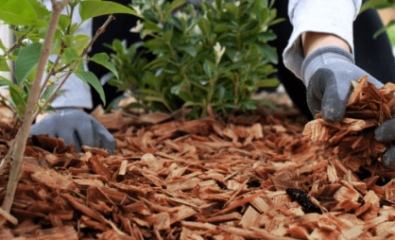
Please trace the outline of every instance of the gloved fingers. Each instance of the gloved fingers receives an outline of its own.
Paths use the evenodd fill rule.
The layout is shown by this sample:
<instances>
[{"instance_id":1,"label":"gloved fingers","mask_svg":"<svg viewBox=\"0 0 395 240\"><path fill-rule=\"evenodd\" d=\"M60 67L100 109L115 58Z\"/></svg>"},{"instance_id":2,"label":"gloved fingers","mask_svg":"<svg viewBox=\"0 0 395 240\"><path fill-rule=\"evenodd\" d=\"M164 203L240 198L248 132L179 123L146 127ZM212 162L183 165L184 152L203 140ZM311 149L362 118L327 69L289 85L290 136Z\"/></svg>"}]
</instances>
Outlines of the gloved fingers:
<instances>
[{"instance_id":1,"label":"gloved fingers","mask_svg":"<svg viewBox=\"0 0 395 240\"><path fill-rule=\"evenodd\" d=\"M385 122L379 127L375 130L375 139L378 141L391 141L395 140L395 119L392 119Z\"/></svg>"},{"instance_id":2,"label":"gloved fingers","mask_svg":"<svg viewBox=\"0 0 395 240\"><path fill-rule=\"evenodd\" d=\"M78 152L82 151L80 149L81 145L80 140L80 138L76 130L72 129L68 129L65 131L60 131L56 132L56 134L58 137L58 138L63 140L66 146L70 146L72 142L74 142L75 150Z\"/></svg>"},{"instance_id":3,"label":"gloved fingers","mask_svg":"<svg viewBox=\"0 0 395 240\"><path fill-rule=\"evenodd\" d=\"M116 147L117 144L115 139L107 129L99 122L95 119L92 119L92 123L96 132L96 133L99 137L97 138L100 139L100 148L106 149L111 155L113 155L115 151Z\"/></svg>"},{"instance_id":4,"label":"gloved fingers","mask_svg":"<svg viewBox=\"0 0 395 240\"><path fill-rule=\"evenodd\" d=\"M98 136L95 136L95 125L94 127L90 120L88 117L85 121L78 125L75 132L76 132L76 137L81 139L79 141L82 147L82 145L84 145L90 147L99 147L99 145L95 139Z\"/></svg>"},{"instance_id":5,"label":"gloved fingers","mask_svg":"<svg viewBox=\"0 0 395 240\"><path fill-rule=\"evenodd\" d=\"M351 79L336 79L340 76L336 76L334 72L328 69L318 69L311 79L318 85L319 93L324 93L322 99L321 109L323 118L326 122L332 123L336 123L340 121L344 116L347 104L352 91Z\"/></svg>"},{"instance_id":6,"label":"gloved fingers","mask_svg":"<svg viewBox=\"0 0 395 240\"><path fill-rule=\"evenodd\" d=\"M74 130L73 133L73 139L75 151L81 153L82 151L81 149L82 145L85 145L81 142L83 141L80 135L78 130ZM68 144L67 146L69 146ZM71 146L71 143L70 144Z\"/></svg>"},{"instance_id":7,"label":"gloved fingers","mask_svg":"<svg viewBox=\"0 0 395 240\"><path fill-rule=\"evenodd\" d=\"M321 108L322 98L320 98L315 95L313 90L314 88L312 81L311 81L308 88L307 89L307 101L309 109L313 116L315 117L315 115L321 111Z\"/></svg>"},{"instance_id":8,"label":"gloved fingers","mask_svg":"<svg viewBox=\"0 0 395 240\"><path fill-rule=\"evenodd\" d=\"M383 161L384 165L390 168L395 168L395 146L393 146L387 150L384 154L383 157Z\"/></svg>"},{"instance_id":9,"label":"gloved fingers","mask_svg":"<svg viewBox=\"0 0 395 240\"><path fill-rule=\"evenodd\" d=\"M54 134L53 124L49 124L53 121L53 115L48 115L41 121L40 122L33 125L32 126L29 135L34 135L49 134L50 137L55 137Z\"/></svg>"}]
</instances>

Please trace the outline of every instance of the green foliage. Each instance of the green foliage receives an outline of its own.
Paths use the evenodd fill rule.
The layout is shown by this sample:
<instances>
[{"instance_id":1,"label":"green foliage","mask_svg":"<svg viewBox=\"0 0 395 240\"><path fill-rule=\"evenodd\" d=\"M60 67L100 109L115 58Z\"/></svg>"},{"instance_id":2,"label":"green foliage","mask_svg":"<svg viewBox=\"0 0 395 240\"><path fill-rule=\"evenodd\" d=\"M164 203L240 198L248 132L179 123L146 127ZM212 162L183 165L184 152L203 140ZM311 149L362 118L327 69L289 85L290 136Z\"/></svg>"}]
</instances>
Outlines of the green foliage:
<instances>
[{"instance_id":1,"label":"green foliage","mask_svg":"<svg viewBox=\"0 0 395 240\"><path fill-rule=\"evenodd\" d=\"M82 21L84 21L91 18L103 15L119 13L125 13L134 15L138 14L133 10L129 8L119 4L118 3L101 1L84 1L80 3L79 11Z\"/></svg>"},{"instance_id":2,"label":"green foliage","mask_svg":"<svg viewBox=\"0 0 395 240\"><path fill-rule=\"evenodd\" d=\"M182 107L189 107L193 109L192 113L193 117L204 116L209 103L216 112L229 113L235 109L243 111L257 108L257 101L251 100L251 95L257 87L266 86L276 86L279 80L266 78L275 71L271 63L278 63L277 51L267 43L277 36L267 27L278 22L275 9L271 9L268 1L254 0L224 1L216 0L214 4L203 2L199 8L186 4L186 0L176 0L171 3L167 1L135 0L132 5L136 12L143 16L143 22L138 24L132 31L139 32L144 41L143 45L134 45L127 49L118 41L114 41L111 47L115 52L111 60L119 72L119 79L111 79L110 84L117 86L121 90L130 90L132 85L136 85L135 97L140 101L132 106L143 106L149 109L171 112ZM145 52L154 55L154 60L149 61L141 55Z\"/></svg>"},{"instance_id":3,"label":"green foliage","mask_svg":"<svg viewBox=\"0 0 395 240\"><path fill-rule=\"evenodd\" d=\"M395 27L391 27L393 28L389 28L387 31L388 35L390 39L390 41L393 47L394 45L395 47Z\"/></svg>"},{"instance_id":4,"label":"green foliage","mask_svg":"<svg viewBox=\"0 0 395 240\"><path fill-rule=\"evenodd\" d=\"M362 6L360 10L360 14L361 13L368 9L381 9L390 7L394 7L395 1L393 0L370 0L366 2L362 5Z\"/></svg>"},{"instance_id":5,"label":"green foliage","mask_svg":"<svg viewBox=\"0 0 395 240\"><path fill-rule=\"evenodd\" d=\"M25 80L38 64L39 62L40 53L41 49L41 43L33 43L25 47L19 52L17 60L15 62L15 68L17 84L20 86L22 85L24 80Z\"/></svg>"},{"instance_id":6,"label":"green foliage","mask_svg":"<svg viewBox=\"0 0 395 240\"><path fill-rule=\"evenodd\" d=\"M34 79L36 69L40 58L42 42L45 37L49 24L51 12L45 6L41 0L0 0L0 19L9 24L16 37L16 42L12 48L7 49L0 40L0 47L5 53L0 59L0 71L10 71L6 60L10 60L15 62L15 76L17 83L13 83L10 79L0 78L0 86L8 86L11 98L6 101L1 97L1 104L9 105L8 107L13 110L18 114L24 114L31 85ZM89 35L75 35L75 32L82 22L71 22L72 15L78 12L84 21L92 17L114 13L121 13L138 15L132 9L113 2L102 2L99 0L71 0L67 7L67 14L62 14L60 17L51 49L51 55L57 55L59 59L55 62L48 61L46 71L46 75L55 76L57 80L50 79L43 88L41 97L37 106L41 106L54 90L61 77L71 72L75 73L77 76L97 90L105 105L105 99L104 92L99 80L93 73L85 71L83 64L83 51L88 48L91 38ZM119 76L113 64L109 61L109 57L104 53L99 53L89 59L107 68L116 76ZM74 69L73 66L79 66Z\"/></svg>"},{"instance_id":7,"label":"green foliage","mask_svg":"<svg viewBox=\"0 0 395 240\"><path fill-rule=\"evenodd\" d=\"M395 9L395 0L369 0L362 5L360 12L361 13L368 9L378 9L391 8ZM380 29L375 33L373 37L375 38L379 35L384 32L387 32L390 38L391 42L392 45L395 46L395 40L393 40L395 21L395 20L391 20L387 25Z\"/></svg>"},{"instance_id":8,"label":"green foliage","mask_svg":"<svg viewBox=\"0 0 395 240\"><path fill-rule=\"evenodd\" d=\"M391 20L393 21L390 21L387 25L376 32L373 37L375 38L382 33L389 30L389 29L394 27L395 25L395 20Z\"/></svg>"},{"instance_id":9,"label":"green foliage","mask_svg":"<svg viewBox=\"0 0 395 240\"><path fill-rule=\"evenodd\" d=\"M11 0L1 0L0 3L0 19L4 21L4 22L8 24L21 25L28 25L35 24L37 17L35 10L27 0L17 0L19 1Z\"/></svg>"}]
</instances>

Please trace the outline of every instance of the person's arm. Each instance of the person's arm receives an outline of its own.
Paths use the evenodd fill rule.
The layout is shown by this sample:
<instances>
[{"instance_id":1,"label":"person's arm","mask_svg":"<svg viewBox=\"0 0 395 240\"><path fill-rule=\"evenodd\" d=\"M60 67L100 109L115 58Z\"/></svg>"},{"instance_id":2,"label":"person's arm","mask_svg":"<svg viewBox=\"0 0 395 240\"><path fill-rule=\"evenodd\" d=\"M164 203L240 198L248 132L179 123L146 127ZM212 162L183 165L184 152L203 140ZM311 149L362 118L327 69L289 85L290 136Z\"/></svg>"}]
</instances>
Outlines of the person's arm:
<instances>
[{"instance_id":1,"label":"person's arm","mask_svg":"<svg viewBox=\"0 0 395 240\"><path fill-rule=\"evenodd\" d=\"M351 80L356 80L365 75L369 75L367 72L355 65L354 57L353 34L353 22L357 15L361 4L361 0L290 0L288 10L289 18L293 26L293 30L287 46L283 53L284 65L296 74L295 75L303 81L307 89L307 104L314 117L321 110L324 121L334 123L338 122L343 118L348 100L352 90ZM368 80L377 86L379 88L384 85L376 79L370 76Z\"/></svg>"},{"instance_id":2,"label":"person's arm","mask_svg":"<svg viewBox=\"0 0 395 240\"><path fill-rule=\"evenodd\" d=\"M335 46L340 47L348 51L349 52L351 52L351 49L347 42L341 38L333 34L328 33L312 32L304 32L302 35L302 42L304 57L308 56L310 53L319 48L327 46Z\"/></svg>"},{"instance_id":3,"label":"person's arm","mask_svg":"<svg viewBox=\"0 0 395 240\"><path fill-rule=\"evenodd\" d=\"M304 58L305 58L302 43L302 35L309 32L330 34L338 37L347 43L347 44L353 54L353 23L359 11L362 1L363 0L289 0L288 11L289 19L294 28L288 44L283 53L284 65L293 72L298 78L302 79L301 72L301 68Z\"/></svg>"}]
</instances>

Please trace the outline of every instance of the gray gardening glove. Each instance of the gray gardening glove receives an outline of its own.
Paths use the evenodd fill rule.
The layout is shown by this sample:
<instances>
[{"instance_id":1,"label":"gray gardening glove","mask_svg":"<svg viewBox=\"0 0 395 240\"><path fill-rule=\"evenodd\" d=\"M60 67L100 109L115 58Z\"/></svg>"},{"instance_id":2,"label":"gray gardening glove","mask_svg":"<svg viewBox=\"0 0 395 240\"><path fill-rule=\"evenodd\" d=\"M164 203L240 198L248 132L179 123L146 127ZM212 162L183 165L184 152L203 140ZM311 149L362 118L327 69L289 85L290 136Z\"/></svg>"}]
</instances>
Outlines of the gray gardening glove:
<instances>
[{"instance_id":1,"label":"gray gardening glove","mask_svg":"<svg viewBox=\"0 0 395 240\"><path fill-rule=\"evenodd\" d=\"M116 147L116 142L114 138L100 122L86 113L75 108L65 108L56 111L56 114L50 114L43 119L38 123L33 125L30 132L31 135L49 134L50 137L63 139L67 147L70 146L72 142L74 142L75 150L80 153L82 145L93 147L106 149L110 154L114 154Z\"/></svg>"},{"instance_id":2,"label":"gray gardening glove","mask_svg":"<svg viewBox=\"0 0 395 240\"><path fill-rule=\"evenodd\" d=\"M343 118L350 95L352 91L352 87L351 80L358 81L361 76L369 75L368 81L374 84L379 90L383 85L383 84L363 70L355 65L353 56L349 52L342 48L333 46L328 46L317 49L308 55L303 62L301 71L301 75L305 84L307 87L307 102L310 110L314 116L320 111L322 111L322 115L324 120L331 123L335 123L340 121Z\"/></svg>"},{"instance_id":3,"label":"gray gardening glove","mask_svg":"<svg viewBox=\"0 0 395 240\"><path fill-rule=\"evenodd\" d=\"M395 118L385 122L379 127L375 130L375 139L378 141L390 142L395 140ZM395 168L395 146L391 146L384 154L383 157L383 164L390 168Z\"/></svg>"}]
</instances>

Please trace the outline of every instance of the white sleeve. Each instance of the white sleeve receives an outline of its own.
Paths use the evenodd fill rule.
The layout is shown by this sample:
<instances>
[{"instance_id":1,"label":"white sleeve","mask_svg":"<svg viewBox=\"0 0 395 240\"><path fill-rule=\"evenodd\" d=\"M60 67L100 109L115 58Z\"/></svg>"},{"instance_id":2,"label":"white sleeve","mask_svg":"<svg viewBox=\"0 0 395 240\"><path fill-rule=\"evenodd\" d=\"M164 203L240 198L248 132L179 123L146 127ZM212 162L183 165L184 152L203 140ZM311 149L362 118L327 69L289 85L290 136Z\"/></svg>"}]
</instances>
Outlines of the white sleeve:
<instances>
[{"instance_id":1,"label":"white sleeve","mask_svg":"<svg viewBox=\"0 0 395 240\"><path fill-rule=\"evenodd\" d=\"M78 78L75 74L71 74L70 76L60 90L61 94L53 101L51 105L53 108L72 107L80 107L89 109L93 107L92 98L90 90L90 86ZM75 32L75 35L79 34L83 34L88 36L92 36L92 20L90 19L81 24L80 28ZM78 5L73 15L72 23L77 23L81 22L81 18L78 11ZM52 5L50 0L45 0L44 2L47 8L50 10L52 9ZM56 57L53 55L48 58L52 61L55 61ZM67 14L67 10L65 8L62 12L62 14ZM85 63L84 68L88 69ZM53 76L51 79L56 80ZM63 79L61 78L59 82ZM44 77L46 77L46 73Z\"/></svg>"},{"instance_id":2,"label":"white sleeve","mask_svg":"<svg viewBox=\"0 0 395 240\"><path fill-rule=\"evenodd\" d=\"M354 54L353 36L353 22L357 16L363 0L290 0L288 6L288 11L289 19L293 27L293 31L288 43L288 44L283 53L283 59L285 66L289 69L299 78L301 78L300 70L304 57L303 50L301 46L301 35L305 32L316 32L327 33L336 35L346 41L349 45L353 54Z\"/></svg>"}]
</instances>

